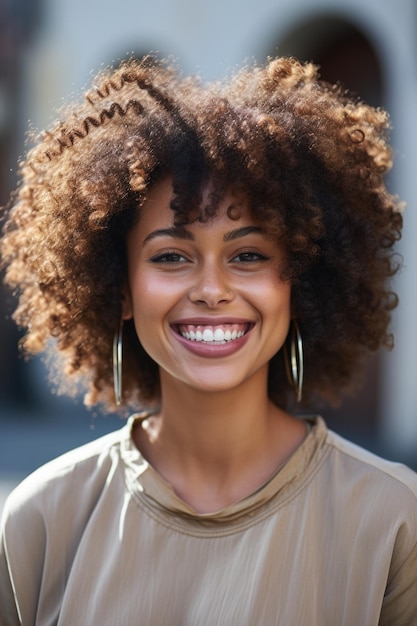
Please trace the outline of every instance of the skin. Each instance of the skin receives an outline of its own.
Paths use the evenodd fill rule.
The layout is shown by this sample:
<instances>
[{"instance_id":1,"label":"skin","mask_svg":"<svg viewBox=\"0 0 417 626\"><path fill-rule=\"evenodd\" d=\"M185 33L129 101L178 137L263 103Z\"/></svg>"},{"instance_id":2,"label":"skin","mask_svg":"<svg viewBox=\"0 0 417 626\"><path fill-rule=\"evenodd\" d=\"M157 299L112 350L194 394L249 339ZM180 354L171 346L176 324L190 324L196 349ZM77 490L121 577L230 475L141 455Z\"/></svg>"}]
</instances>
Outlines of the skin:
<instances>
[{"instance_id":1,"label":"skin","mask_svg":"<svg viewBox=\"0 0 417 626\"><path fill-rule=\"evenodd\" d=\"M306 426L271 403L267 394L267 378L270 359L283 345L289 329L291 284L280 277L284 253L252 215L245 199L238 201L238 219L231 219L226 211L238 199L230 189L223 199L216 216L207 223L192 223L183 231L174 228L172 211L169 206L172 196L171 181L168 177L154 186L141 210L140 218L128 236L127 245L129 273L123 315L125 319L133 318L138 336L144 348L160 367L162 400L160 413L137 425L134 431L135 443L147 459L183 500L200 514L216 511L250 494L269 479L302 442L306 434ZM212 342L190 340L190 334L207 331L239 332L243 335L235 340ZM210 190L208 185L203 193L203 202Z\"/></svg>"}]
</instances>

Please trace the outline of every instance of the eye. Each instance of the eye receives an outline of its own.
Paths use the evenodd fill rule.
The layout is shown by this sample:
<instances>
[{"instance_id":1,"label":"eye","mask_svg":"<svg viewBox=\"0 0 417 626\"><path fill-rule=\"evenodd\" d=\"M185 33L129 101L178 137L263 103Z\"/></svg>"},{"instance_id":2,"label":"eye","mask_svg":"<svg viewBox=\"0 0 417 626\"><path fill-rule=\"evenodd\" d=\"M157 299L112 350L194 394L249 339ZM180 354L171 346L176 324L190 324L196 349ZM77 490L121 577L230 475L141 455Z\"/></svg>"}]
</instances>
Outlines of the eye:
<instances>
[{"instance_id":1,"label":"eye","mask_svg":"<svg viewBox=\"0 0 417 626\"><path fill-rule=\"evenodd\" d=\"M173 251L164 251L166 252L156 254L149 259L149 262L157 264L165 264L176 265L182 263L187 262L187 260L184 256L177 252Z\"/></svg>"},{"instance_id":2,"label":"eye","mask_svg":"<svg viewBox=\"0 0 417 626\"><path fill-rule=\"evenodd\" d=\"M252 250L247 250L241 252L234 257L233 256L232 262L243 263L254 263L264 261L266 261L270 258L259 252Z\"/></svg>"}]
</instances>

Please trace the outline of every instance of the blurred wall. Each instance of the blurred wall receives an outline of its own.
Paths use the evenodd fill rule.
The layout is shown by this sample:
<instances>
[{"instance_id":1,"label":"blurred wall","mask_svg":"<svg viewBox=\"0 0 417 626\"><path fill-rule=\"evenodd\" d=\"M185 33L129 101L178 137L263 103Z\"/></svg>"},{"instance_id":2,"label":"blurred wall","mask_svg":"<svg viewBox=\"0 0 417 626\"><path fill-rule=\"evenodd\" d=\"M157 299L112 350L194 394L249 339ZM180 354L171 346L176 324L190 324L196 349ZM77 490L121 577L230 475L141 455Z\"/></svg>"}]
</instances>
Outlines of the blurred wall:
<instances>
[{"instance_id":1,"label":"blurred wall","mask_svg":"<svg viewBox=\"0 0 417 626\"><path fill-rule=\"evenodd\" d=\"M98 69L132 53L139 55L152 51L164 56L172 55L185 72L199 72L206 81L222 77L248 59L264 60L269 54L291 54L320 63L324 79L341 81L373 104L386 106L392 115L396 166L390 180L391 189L406 201L405 233L399 249L405 259L405 268L395 283L402 303L394 318L396 348L392 353L373 356L366 365L363 388L356 400L348 400L340 410L324 412L329 422L345 434L387 454L413 460L417 455L417 380L415 362L417 347L417 246L412 244L417 232L417 196L414 169L417 158L417 9L415 0L261 0L255 3L247 0L213 0L209 3L201 0L154 0L150 3L136 0L120 0L116 3L105 0L10 0L2 4L0 28L3 35L0 56L0 157L1 161L0 194L3 203L14 183L16 157L24 151L23 137L29 123L38 129L48 125L55 117L53 111L64 100L77 96ZM11 307L2 291L0 330L4 349L0 361L0 416L14 412L20 404L28 408L38 406L44 412L53 406L44 379L44 370L38 359L25 365L16 358L17 334L11 323L3 318Z\"/></svg>"}]
</instances>

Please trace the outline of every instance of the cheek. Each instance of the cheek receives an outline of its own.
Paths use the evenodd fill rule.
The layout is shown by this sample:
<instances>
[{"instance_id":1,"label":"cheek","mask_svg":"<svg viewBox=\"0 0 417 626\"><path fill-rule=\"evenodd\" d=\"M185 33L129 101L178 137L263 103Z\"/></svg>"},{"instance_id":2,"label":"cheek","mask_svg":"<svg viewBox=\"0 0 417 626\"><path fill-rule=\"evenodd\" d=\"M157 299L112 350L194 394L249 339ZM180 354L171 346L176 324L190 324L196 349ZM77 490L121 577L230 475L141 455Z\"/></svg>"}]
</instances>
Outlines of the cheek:
<instances>
[{"instance_id":1,"label":"cheek","mask_svg":"<svg viewBox=\"0 0 417 626\"><path fill-rule=\"evenodd\" d=\"M264 293L259 295L260 300L262 303L264 320L271 344L274 353L281 348L288 334L291 320L291 288L289 284L285 283L278 283L273 289L264 291Z\"/></svg>"},{"instance_id":2,"label":"cheek","mask_svg":"<svg viewBox=\"0 0 417 626\"><path fill-rule=\"evenodd\" d=\"M291 283L281 281L274 275L272 276L266 277L267 279L263 281L255 281L251 288L252 298L265 312L265 314L277 312L282 314L286 313L290 314L291 304Z\"/></svg>"},{"instance_id":3,"label":"cheek","mask_svg":"<svg viewBox=\"0 0 417 626\"><path fill-rule=\"evenodd\" d=\"M164 300L159 291L153 290L149 287L141 283L136 285L133 300L133 309L132 313L133 321L137 336L144 350L155 360L158 352L158 346L161 335L160 329L162 328L163 320L163 314L161 310L164 304Z\"/></svg>"},{"instance_id":4,"label":"cheek","mask_svg":"<svg viewBox=\"0 0 417 626\"><path fill-rule=\"evenodd\" d=\"M139 320L142 319L157 320L163 315L164 295L158 290L154 289L150 286L145 285L141 286L139 284L135 296L133 306L133 314L134 318Z\"/></svg>"},{"instance_id":5,"label":"cheek","mask_svg":"<svg viewBox=\"0 0 417 626\"><path fill-rule=\"evenodd\" d=\"M138 329L145 325L160 324L175 302L178 297L178 289L175 288L175 283L167 277L163 277L153 274L143 273L138 273L133 277L131 286L132 310L135 323Z\"/></svg>"},{"instance_id":6,"label":"cheek","mask_svg":"<svg viewBox=\"0 0 417 626\"><path fill-rule=\"evenodd\" d=\"M277 302L280 308L281 309L286 311L290 316L291 306L291 285L288 283L280 283L277 287Z\"/></svg>"}]
</instances>

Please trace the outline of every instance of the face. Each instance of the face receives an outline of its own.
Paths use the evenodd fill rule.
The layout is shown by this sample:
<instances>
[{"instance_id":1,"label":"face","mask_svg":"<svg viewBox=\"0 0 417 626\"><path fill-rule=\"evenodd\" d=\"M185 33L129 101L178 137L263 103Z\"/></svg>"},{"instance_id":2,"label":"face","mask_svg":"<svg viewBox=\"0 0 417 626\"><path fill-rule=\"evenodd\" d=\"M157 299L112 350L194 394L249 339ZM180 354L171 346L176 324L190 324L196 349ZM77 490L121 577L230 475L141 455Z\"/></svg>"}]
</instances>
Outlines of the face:
<instances>
[{"instance_id":1,"label":"face","mask_svg":"<svg viewBox=\"0 0 417 626\"><path fill-rule=\"evenodd\" d=\"M127 243L129 276L123 314L125 319L133 318L137 334L143 347L160 367L162 391L168 382L213 392L237 388L255 376L266 383L269 360L284 344L290 321L290 284L280 278L284 254L277 243L268 238L264 227L254 219L246 202L241 200L236 214L230 219L227 210L237 199L230 190L223 199L216 216L207 223L194 223L182 229L175 228L173 222L174 213L169 207L172 196L171 179L165 179L152 189L142 209L139 221L129 233Z\"/></svg>"}]
</instances>

